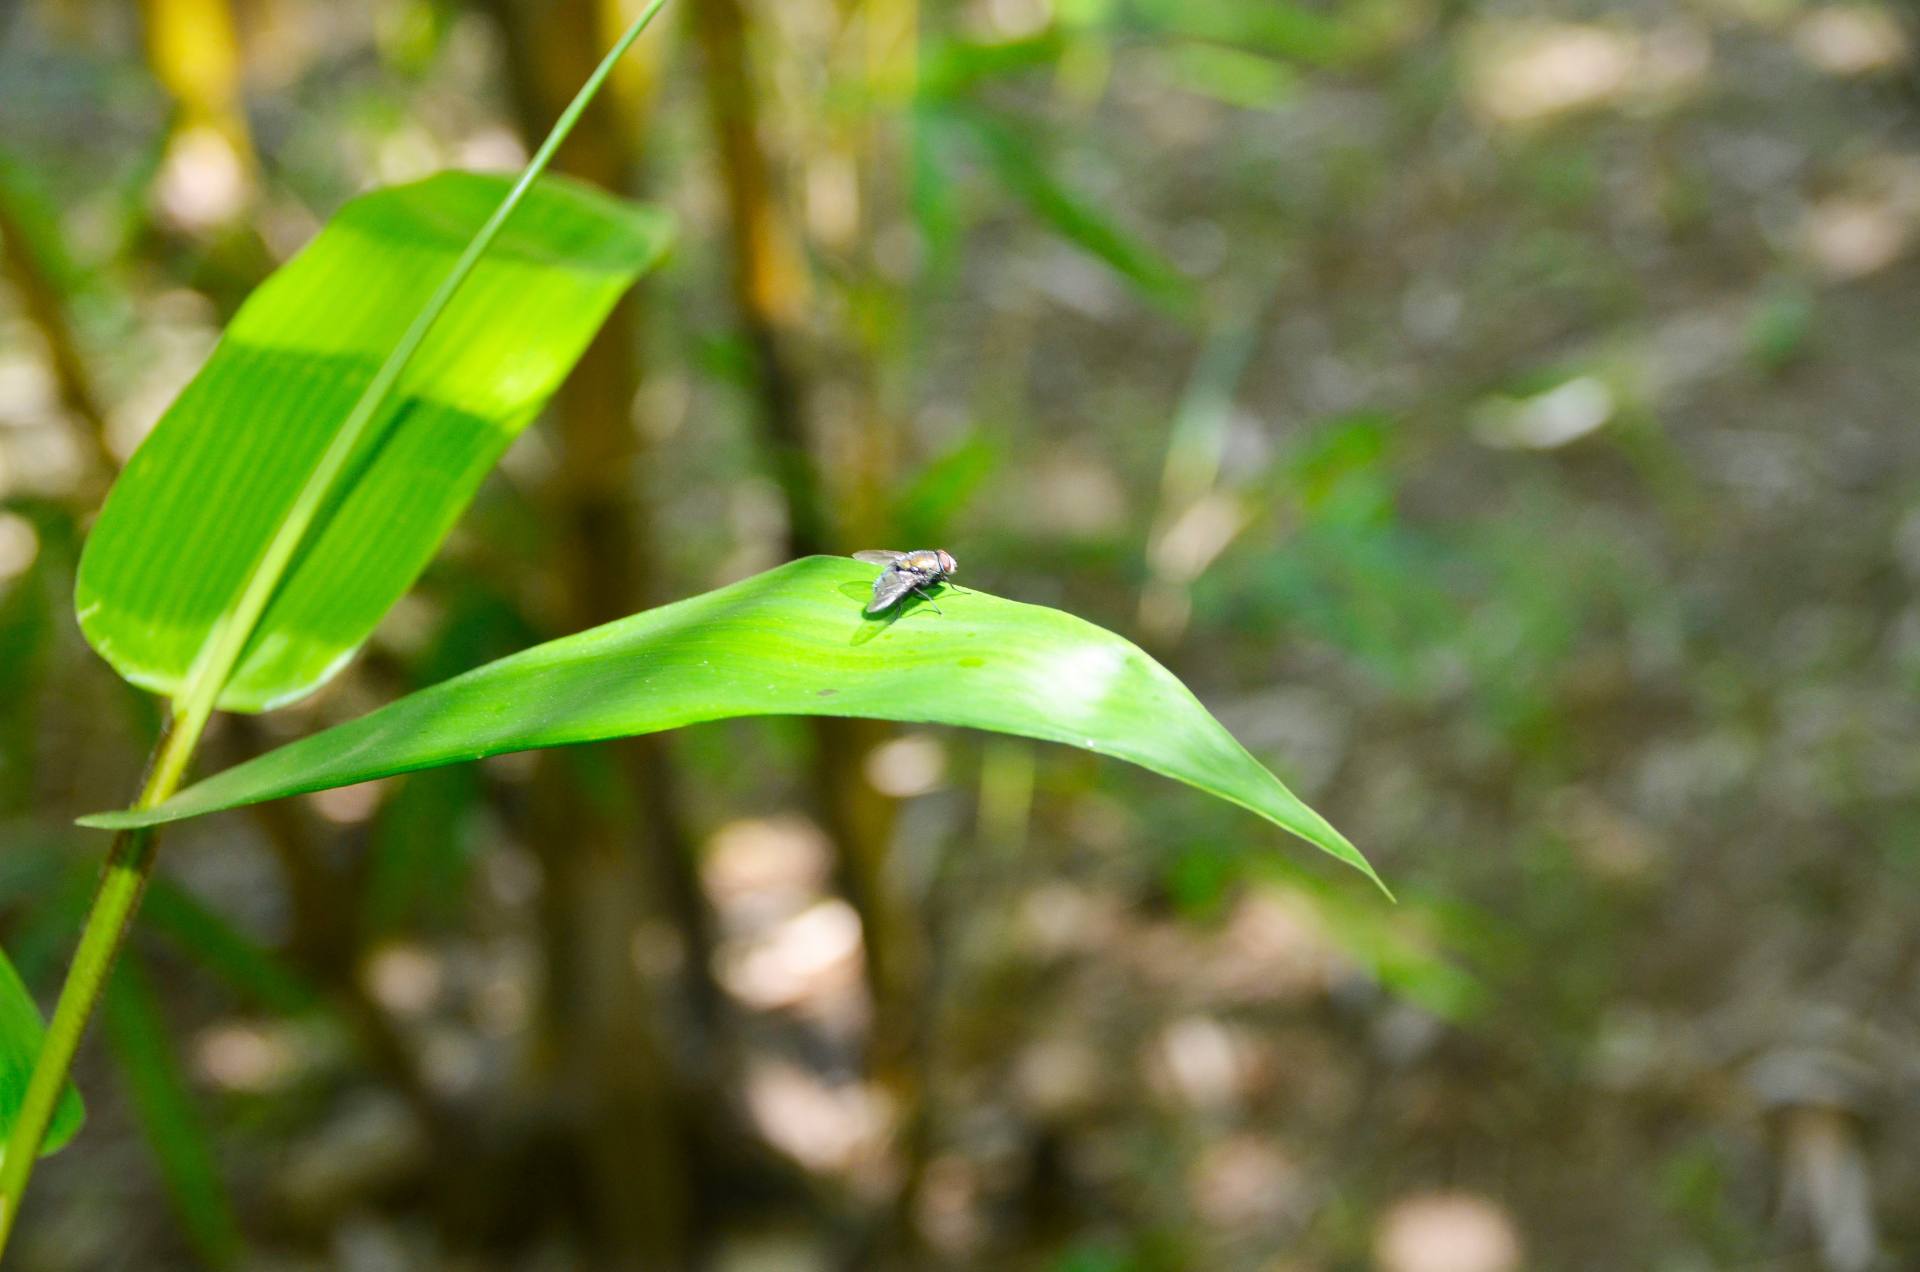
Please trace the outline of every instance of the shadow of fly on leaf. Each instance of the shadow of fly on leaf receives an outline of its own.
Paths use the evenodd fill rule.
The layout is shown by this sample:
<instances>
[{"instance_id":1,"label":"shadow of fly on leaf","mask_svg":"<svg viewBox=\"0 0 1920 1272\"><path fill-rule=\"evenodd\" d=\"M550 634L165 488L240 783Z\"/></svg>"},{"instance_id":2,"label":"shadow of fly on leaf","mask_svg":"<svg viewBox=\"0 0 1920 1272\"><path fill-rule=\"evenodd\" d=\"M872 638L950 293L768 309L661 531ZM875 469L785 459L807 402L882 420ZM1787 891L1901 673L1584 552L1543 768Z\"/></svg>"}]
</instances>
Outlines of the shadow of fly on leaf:
<instances>
[{"instance_id":1,"label":"shadow of fly on leaf","mask_svg":"<svg viewBox=\"0 0 1920 1272\"><path fill-rule=\"evenodd\" d=\"M953 556L941 549L926 549L907 552L871 551L854 554L855 559L887 566L871 587L851 582L841 585L838 590L851 599L868 601L861 614L863 621L855 631L851 644L860 645L874 639L899 619L925 604L936 614L944 615L932 594L935 589L948 588L962 592L947 580L956 567Z\"/></svg>"}]
</instances>

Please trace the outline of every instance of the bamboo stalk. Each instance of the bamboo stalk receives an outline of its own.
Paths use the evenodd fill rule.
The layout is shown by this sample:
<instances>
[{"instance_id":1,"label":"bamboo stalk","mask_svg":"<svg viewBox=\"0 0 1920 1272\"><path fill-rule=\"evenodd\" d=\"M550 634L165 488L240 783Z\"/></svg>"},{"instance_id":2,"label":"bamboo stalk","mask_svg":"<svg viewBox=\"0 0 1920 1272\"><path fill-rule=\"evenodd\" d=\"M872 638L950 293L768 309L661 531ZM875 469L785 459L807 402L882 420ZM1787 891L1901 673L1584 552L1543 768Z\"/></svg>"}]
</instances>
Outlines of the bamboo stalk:
<instances>
[{"instance_id":1,"label":"bamboo stalk","mask_svg":"<svg viewBox=\"0 0 1920 1272\"><path fill-rule=\"evenodd\" d=\"M751 380L760 431L788 509L787 549L794 555L831 550L837 535L825 508L806 415L808 387L794 350L800 341L804 276L777 201L760 133L760 107L749 58L747 10L741 0L703 0L691 14L703 57L708 107L726 200L736 320L752 355ZM868 1070L892 1097L905 1126L918 1124L920 1099L915 1060L927 955L912 904L889 867L896 804L866 781L864 760L891 730L867 719L818 718L810 721L822 821L838 852L839 886L861 918L867 985L875 1007L868 1049ZM867 531L882 520L877 511L895 447L877 409L863 412L860 472L847 524ZM914 38L913 5L895 3L869 29L868 58L887 62L911 80L912 66L897 59ZM885 1207L865 1238L897 1249L901 1196ZM870 409L875 394L869 381L861 386ZM869 77L878 73L871 59L861 67Z\"/></svg>"},{"instance_id":2,"label":"bamboo stalk","mask_svg":"<svg viewBox=\"0 0 1920 1272\"><path fill-rule=\"evenodd\" d=\"M736 319L754 357L751 381L761 433L787 505L787 550L795 556L828 550L833 535L823 504L805 418L806 387L790 351L796 341L802 287L796 256L777 204L759 133L758 96L749 67L746 12L740 0L705 0L694 8L693 25L702 50L708 106L726 199ZM819 717L809 722L815 745L815 772L826 830L838 846L842 889L862 918L868 981L881 1017L894 1018L886 1004L912 996L915 939L909 914L896 897L885 866L895 807L864 779L864 758L889 730L871 721ZM898 1052L891 1029L876 1029L876 1066L889 1071Z\"/></svg>"},{"instance_id":3,"label":"bamboo stalk","mask_svg":"<svg viewBox=\"0 0 1920 1272\"><path fill-rule=\"evenodd\" d=\"M739 0L703 0L693 8L692 22L703 56L703 80L728 211L727 226L734 311L752 358L752 386L764 443L787 508L787 553L795 557L829 550L832 534L808 437L803 384L789 352L804 297L804 276L775 200L759 133L759 111L746 49L747 18Z\"/></svg>"},{"instance_id":4,"label":"bamboo stalk","mask_svg":"<svg viewBox=\"0 0 1920 1272\"><path fill-rule=\"evenodd\" d=\"M588 1185L587 1239L609 1260L676 1266L700 1240L686 1164L694 1126L688 1108L717 1102L722 1073L721 995L713 974L714 927L699 883L669 739L646 735L607 747L636 806L625 810L585 798L579 760L550 756L537 770L536 812L525 836L540 855L546 880L540 923L548 979L542 1021L545 1076ZM553 415L558 467L550 492L568 629L593 627L660 599L651 519L633 484L646 456L631 414L642 378L640 314L631 299L617 307L556 397ZM570 0L532 5L516 0L485 0L504 35L508 76L523 133L536 136L596 54L603 0ZM640 151L633 109L621 109L617 92L600 99L592 125L557 156L556 165L607 189L633 187ZM661 1033L662 994L634 962L632 934L662 920L671 925L683 953L672 979L683 989L697 1045L669 1050ZM673 1052L698 1054L702 1062L674 1066Z\"/></svg>"},{"instance_id":5,"label":"bamboo stalk","mask_svg":"<svg viewBox=\"0 0 1920 1272\"><path fill-rule=\"evenodd\" d=\"M87 446L92 453L98 474L111 474L118 465L107 443L107 418L69 320L58 262L63 254L57 243L37 243L13 205L12 193L0 179L0 265L10 277L19 295L27 319L39 332L47 347L50 367L63 407L84 426ZM43 253L52 254L53 261L46 260Z\"/></svg>"},{"instance_id":6,"label":"bamboo stalk","mask_svg":"<svg viewBox=\"0 0 1920 1272\"><path fill-rule=\"evenodd\" d=\"M251 168L251 142L240 94L241 58L232 13L226 0L143 0L142 7L150 61L156 78L180 106L179 130L208 129L222 137L234 150L236 157Z\"/></svg>"}]
</instances>

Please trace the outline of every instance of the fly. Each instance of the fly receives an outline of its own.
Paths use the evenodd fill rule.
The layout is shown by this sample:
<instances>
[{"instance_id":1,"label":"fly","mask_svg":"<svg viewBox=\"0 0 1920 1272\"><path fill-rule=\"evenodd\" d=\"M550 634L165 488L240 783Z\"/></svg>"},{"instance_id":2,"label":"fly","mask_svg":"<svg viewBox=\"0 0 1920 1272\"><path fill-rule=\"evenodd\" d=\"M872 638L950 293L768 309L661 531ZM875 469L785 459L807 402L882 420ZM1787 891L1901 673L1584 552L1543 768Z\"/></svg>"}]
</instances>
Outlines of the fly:
<instances>
[{"instance_id":1,"label":"fly","mask_svg":"<svg viewBox=\"0 0 1920 1272\"><path fill-rule=\"evenodd\" d=\"M875 582L871 601L866 608L866 613L879 613L898 603L910 592L919 594L938 613L943 613L925 589L945 583L956 571L957 564L953 556L944 549L917 549L912 551L871 550L852 553L854 559L887 567Z\"/></svg>"}]
</instances>

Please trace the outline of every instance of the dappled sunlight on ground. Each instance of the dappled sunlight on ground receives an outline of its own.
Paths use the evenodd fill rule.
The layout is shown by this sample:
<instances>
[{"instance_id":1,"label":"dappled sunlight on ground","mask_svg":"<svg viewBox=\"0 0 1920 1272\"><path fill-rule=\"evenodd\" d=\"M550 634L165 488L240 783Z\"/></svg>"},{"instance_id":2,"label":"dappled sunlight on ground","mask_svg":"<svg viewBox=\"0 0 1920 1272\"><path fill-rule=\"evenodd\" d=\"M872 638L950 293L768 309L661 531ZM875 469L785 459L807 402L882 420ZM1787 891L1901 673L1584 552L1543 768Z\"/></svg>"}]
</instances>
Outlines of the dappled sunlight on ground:
<instances>
[{"instance_id":1,"label":"dappled sunlight on ground","mask_svg":"<svg viewBox=\"0 0 1920 1272\"><path fill-rule=\"evenodd\" d=\"M1389 1209L1376 1231L1375 1254L1382 1272L1517 1272L1524 1266L1520 1240L1506 1211L1487 1199L1470 1194L1435 1193L1406 1198Z\"/></svg>"},{"instance_id":2,"label":"dappled sunlight on ground","mask_svg":"<svg viewBox=\"0 0 1920 1272\"><path fill-rule=\"evenodd\" d=\"M1537 124L1566 113L1619 105L1669 106L1700 87L1711 65L1711 46L1704 30L1689 23L1675 23L1641 31L1626 27L1538 22L1488 22L1468 37L1468 98L1490 122L1508 126Z\"/></svg>"}]
</instances>

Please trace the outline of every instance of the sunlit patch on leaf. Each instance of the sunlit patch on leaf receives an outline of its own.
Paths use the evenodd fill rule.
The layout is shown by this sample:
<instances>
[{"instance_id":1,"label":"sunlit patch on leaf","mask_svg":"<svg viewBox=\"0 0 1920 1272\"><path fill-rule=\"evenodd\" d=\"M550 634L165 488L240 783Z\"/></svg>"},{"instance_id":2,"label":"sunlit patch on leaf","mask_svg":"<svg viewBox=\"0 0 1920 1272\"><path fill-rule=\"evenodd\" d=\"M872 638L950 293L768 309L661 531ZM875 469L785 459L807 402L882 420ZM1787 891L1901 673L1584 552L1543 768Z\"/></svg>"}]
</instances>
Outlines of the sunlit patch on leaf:
<instances>
[{"instance_id":1,"label":"sunlit patch on leaf","mask_svg":"<svg viewBox=\"0 0 1920 1272\"><path fill-rule=\"evenodd\" d=\"M296 257L258 289L232 321L215 352L127 464L90 537L77 580L76 609L88 640L126 679L158 693L178 693L214 622L233 601L316 463L383 358L510 186L507 178L455 172L371 194L350 204ZM334 674L424 567L488 470L559 385L620 295L660 256L669 236L665 215L550 177L531 190L412 361L389 414L361 441L217 701L226 710L260 710L302 697Z\"/></svg>"}]
</instances>

